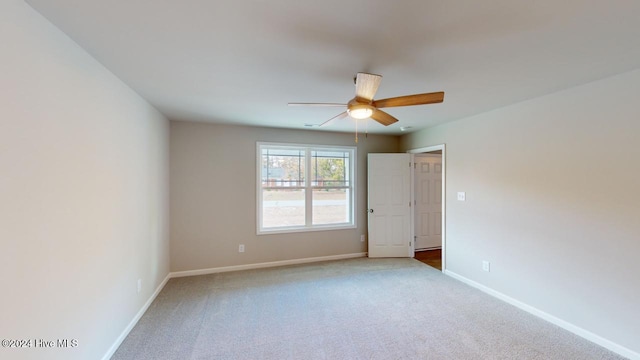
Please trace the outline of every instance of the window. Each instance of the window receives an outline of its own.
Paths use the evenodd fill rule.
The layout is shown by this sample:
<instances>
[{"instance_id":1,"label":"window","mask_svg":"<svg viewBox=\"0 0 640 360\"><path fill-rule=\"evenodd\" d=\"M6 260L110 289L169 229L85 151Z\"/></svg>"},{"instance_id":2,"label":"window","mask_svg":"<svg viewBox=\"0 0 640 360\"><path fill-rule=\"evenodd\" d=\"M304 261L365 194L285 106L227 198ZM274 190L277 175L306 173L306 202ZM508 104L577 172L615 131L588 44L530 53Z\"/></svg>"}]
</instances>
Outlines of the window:
<instances>
[{"instance_id":1,"label":"window","mask_svg":"<svg viewBox=\"0 0 640 360\"><path fill-rule=\"evenodd\" d=\"M354 213L355 147L344 147L257 143L258 182L258 233L266 233L321 230L355 227Z\"/></svg>"}]
</instances>

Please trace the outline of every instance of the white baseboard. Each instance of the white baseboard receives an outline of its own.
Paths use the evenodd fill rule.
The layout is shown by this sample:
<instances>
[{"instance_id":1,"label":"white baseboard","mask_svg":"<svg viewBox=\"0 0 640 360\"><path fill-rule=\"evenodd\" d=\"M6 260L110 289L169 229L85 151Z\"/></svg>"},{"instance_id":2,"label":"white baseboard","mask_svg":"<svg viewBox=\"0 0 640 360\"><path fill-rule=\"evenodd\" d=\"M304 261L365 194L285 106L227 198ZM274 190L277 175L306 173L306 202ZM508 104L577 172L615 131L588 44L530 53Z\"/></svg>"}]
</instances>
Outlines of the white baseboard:
<instances>
[{"instance_id":1,"label":"white baseboard","mask_svg":"<svg viewBox=\"0 0 640 360\"><path fill-rule=\"evenodd\" d=\"M474 281L448 270L444 270L445 274L453 278L482 291L492 296L521 309L531 314L558 326L583 338L610 350L631 360L640 360L640 354L593 333L538 309Z\"/></svg>"},{"instance_id":2,"label":"white baseboard","mask_svg":"<svg viewBox=\"0 0 640 360\"><path fill-rule=\"evenodd\" d=\"M254 269L273 267L300 264L324 261L348 259L353 258L366 257L368 253L364 252L362 253L356 253L336 255L317 257L297 259L259 263L212 268L204 269L183 271L173 272L170 274L172 278L210 274L217 273L235 271Z\"/></svg>"},{"instance_id":3,"label":"white baseboard","mask_svg":"<svg viewBox=\"0 0 640 360\"><path fill-rule=\"evenodd\" d=\"M106 354L102 358L102 360L109 360L130 332L147 310L164 287L168 281L172 277L170 272L158 286L154 292L143 306L138 312L109 349Z\"/></svg>"}]
</instances>

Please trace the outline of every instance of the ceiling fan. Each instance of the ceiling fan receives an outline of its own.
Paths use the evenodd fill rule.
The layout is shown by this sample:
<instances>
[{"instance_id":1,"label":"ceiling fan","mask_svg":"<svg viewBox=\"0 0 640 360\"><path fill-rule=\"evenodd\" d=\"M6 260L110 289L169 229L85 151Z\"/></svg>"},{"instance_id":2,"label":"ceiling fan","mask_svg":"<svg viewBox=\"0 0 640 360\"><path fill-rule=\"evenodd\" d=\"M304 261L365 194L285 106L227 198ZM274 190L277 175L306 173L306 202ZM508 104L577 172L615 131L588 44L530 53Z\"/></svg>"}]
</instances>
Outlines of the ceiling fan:
<instances>
[{"instance_id":1,"label":"ceiling fan","mask_svg":"<svg viewBox=\"0 0 640 360\"><path fill-rule=\"evenodd\" d=\"M359 72L354 79L356 89L355 93L355 97L345 104L339 103L288 103L289 106L325 106L348 107L345 111L322 123L318 126L323 126L335 120L342 119L349 116L355 119L363 119L370 118L385 126L391 125L399 120L380 109L382 108L442 103L444 99L444 92L438 92L418 94L397 97L377 100L373 99L382 79L380 75Z\"/></svg>"}]
</instances>

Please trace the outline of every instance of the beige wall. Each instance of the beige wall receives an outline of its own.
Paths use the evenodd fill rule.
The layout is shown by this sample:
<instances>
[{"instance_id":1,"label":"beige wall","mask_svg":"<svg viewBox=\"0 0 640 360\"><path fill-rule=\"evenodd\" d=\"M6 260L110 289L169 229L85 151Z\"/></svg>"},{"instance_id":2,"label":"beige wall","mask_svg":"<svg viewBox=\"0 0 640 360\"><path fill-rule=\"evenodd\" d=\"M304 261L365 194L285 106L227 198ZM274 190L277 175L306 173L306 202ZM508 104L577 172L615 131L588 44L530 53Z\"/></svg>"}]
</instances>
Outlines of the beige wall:
<instances>
[{"instance_id":1,"label":"beige wall","mask_svg":"<svg viewBox=\"0 0 640 360\"><path fill-rule=\"evenodd\" d=\"M368 152L396 152L398 148L398 138L389 136L361 136L357 145L357 229L307 232L256 236L256 141L355 146L354 134L342 134L308 130L289 130L179 122L171 122L171 268L173 272L294 259L366 252L366 243L360 242L360 234L366 234L366 156ZM238 253L238 246L242 242L246 247L246 253Z\"/></svg>"},{"instance_id":2,"label":"beige wall","mask_svg":"<svg viewBox=\"0 0 640 360\"><path fill-rule=\"evenodd\" d=\"M6 0L0 7L0 139L0 339L78 339L78 347L73 349L0 349L0 359L99 359L106 353L169 272L168 215L168 121L153 108L62 33L21 0ZM136 283L139 278L143 280L141 293L137 294Z\"/></svg>"},{"instance_id":3,"label":"beige wall","mask_svg":"<svg viewBox=\"0 0 640 360\"><path fill-rule=\"evenodd\" d=\"M401 150L405 150L446 143L447 185L447 266L449 270L634 351L640 353L640 314L638 310L640 263L640 193L637 188L640 181L640 71L635 71L404 136L401 140ZM456 201L456 191L466 191L466 202ZM491 272L482 272L482 260L491 261Z\"/></svg>"}]
</instances>

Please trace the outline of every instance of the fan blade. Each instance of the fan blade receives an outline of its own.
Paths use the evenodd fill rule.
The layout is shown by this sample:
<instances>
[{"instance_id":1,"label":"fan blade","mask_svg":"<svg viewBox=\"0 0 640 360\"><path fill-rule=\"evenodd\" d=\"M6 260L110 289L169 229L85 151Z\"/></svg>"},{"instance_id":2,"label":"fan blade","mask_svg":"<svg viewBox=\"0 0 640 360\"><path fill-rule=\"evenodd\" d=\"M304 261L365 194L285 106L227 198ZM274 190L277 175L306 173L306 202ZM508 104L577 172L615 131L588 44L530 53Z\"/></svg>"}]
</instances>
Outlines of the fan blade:
<instances>
[{"instance_id":1,"label":"fan blade","mask_svg":"<svg viewBox=\"0 0 640 360\"><path fill-rule=\"evenodd\" d=\"M372 105L378 108L394 107L403 106L422 105L426 104L439 103L443 102L444 98L444 92L435 92L433 93L429 93L410 95L384 99L374 101Z\"/></svg>"},{"instance_id":2,"label":"fan blade","mask_svg":"<svg viewBox=\"0 0 640 360\"><path fill-rule=\"evenodd\" d=\"M347 106L347 104L337 103L288 103L288 106L315 106L330 107L334 107Z\"/></svg>"},{"instance_id":3,"label":"fan blade","mask_svg":"<svg viewBox=\"0 0 640 360\"><path fill-rule=\"evenodd\" d=\"M372 119L376 121L385 126L391 125L392 124L398 121L396 118L385 112L380 110L375 110L371 116Z\"/></svg>"},{"instance_id":4,"label":"fan blade","mask_svg":"<svg viewBox=\"0 0 640 360\"><path fill-rule=\"evenodd\" d=\"M368 102L372 101L377 90L380 84L382 77L381 75L370 74L366 73L357 73L356 78L356 98L364 100Z\"/></svg>"},{"instance_id":5,"label":"fan blade","mask_svg":"<svg viewBox=\"0 0 640 360\"><path fill-rule=\"evenodd\" d=\"M341 113L326 121L319 125L319 126L323 126L335 120L346 118L348 115L347 111L345 111Z\"/></svg>"}]
</instances>

